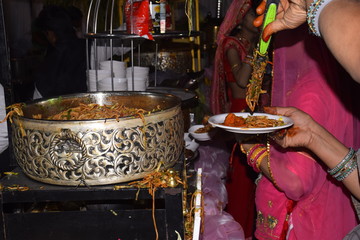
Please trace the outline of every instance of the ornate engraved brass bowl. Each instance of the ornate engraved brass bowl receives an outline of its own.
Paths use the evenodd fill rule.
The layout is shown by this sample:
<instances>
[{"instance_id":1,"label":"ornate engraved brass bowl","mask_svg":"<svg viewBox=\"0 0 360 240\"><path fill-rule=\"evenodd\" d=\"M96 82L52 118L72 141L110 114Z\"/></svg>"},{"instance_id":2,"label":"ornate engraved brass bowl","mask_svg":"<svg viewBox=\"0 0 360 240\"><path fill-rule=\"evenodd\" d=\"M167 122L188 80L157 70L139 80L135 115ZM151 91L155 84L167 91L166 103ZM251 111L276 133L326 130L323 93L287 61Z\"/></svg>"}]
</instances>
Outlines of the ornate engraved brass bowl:
<instances>
[{"instance_id":1,"label":"ornate engraved brass bowl","mask_svg":"<svg viewBox=\"0 0 360 240\"><path fill-rule=\"evenodd\" d=\"M183 151L183 119L181 109L181 101L178 97L159 93L141 92L97 92L63 96L51 99L45 99L28 103L23 107L24 117L16 116L12 118L12 142L15 156L19 165L28 177L41 182L58 185L100 185L120 183L141 178L157 169L160 161L165 169L174 165L179 159ZM142 108L149 111L156 109L159 104L161 110L144 115L145 121L137 117L126 117L118 119L84 120L66 121L34 119L33 114L42 114L43 118L57 113L70 107L78 106L80 102L84 103L112 104L121 103L128 107Z\"/></svg>"},{"instance_id":2,"label":"ornate engraved brass bowl","mask_svg":"<svg viewBox=\"0 0 360 240\"><path fill-rule=\"evenodd\" d=\"M140 62L142 66L153 66L157 65L157 69L164 72L168 71L172 71L176 73L183 74L192 68L191 62L192 64L191 50L187 51L162 51L158 52L157 57L155 52L141 53L140 56ZM139 59L138 54L134 54L134 59ZM157 64L155 63L157 58Z\"/></svg>"}]
</instances>

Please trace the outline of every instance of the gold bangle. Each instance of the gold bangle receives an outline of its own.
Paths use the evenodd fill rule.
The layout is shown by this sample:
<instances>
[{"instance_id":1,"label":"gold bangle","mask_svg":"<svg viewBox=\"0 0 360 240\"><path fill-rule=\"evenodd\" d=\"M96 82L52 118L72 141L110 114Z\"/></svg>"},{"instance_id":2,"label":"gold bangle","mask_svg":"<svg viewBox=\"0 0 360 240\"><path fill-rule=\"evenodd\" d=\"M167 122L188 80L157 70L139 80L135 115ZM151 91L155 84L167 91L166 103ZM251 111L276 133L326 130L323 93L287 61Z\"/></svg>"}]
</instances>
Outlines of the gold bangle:
<instances>
[{"instance_id":1,"label":"gold bangle","mask_svg":"<svg viewBox=\"0 0 360 240\"><path fill-rule=\"evenodd\" d=\"M231 70L233 70L239 66L239 64L234 64L231 68Z\"/></svg>"},{"instance_id":2,"label":"gold bangle","mask_svg":"<svg viewBox=\"0 0 360 240\"><path fill-rule=\"evenodd\" d=\"M267 156L268 156L268 152L267 151L263 153L257 160L256 164L256 168L260 170L260 166L263 159Z\"/></svg>"},{"instance_id":3,"label":"gold bangle","mask_svg":"<svg viewBox=\"0 0 360 240\"><path fill-rule=\"evenodd\" d=\"M246 55L245 58L247 58L251 60L253 60L254 59L252 55Z\"/></svg>"},{"instance_id":4,"label":"gold bangle","mask_svg":"<svg viewBox=\"0 0 360 240\"><path fill-rule=\"evenodd\" d=\"M246 154L248 157L249 153L253 153L252 152L255 148L262 147L260 145L262 144L256 144L252 146L246 153Z\"/></svg>"},{"instance_id":5,"label":"gold bangle","mask_svg":"<svg viewBox=\"0 0 360 240\"><path fill-rule=\"evenodd\" d=\"M260 152L265 150L265 147L259 147L253 151L250 157L251 158L253 158L257 156Z\"/></svg>"},{"instance_id":6,"label":"gold bangle","mask_svg":"<svg viewBox=\"0 0 360 240\"><path fill-rule=\"evenodd\" d=\"M251 60L245 58L242 62L243 63L249 65L251 68L253 65L253 64Z\"/></svg>"},{"instance_id":7,"label":"gold bangle","mask_svg":"<svg viewBox=\"0 0 360 240\"><path fill-rule=\"evenodd\" d=\"M246 156L247 154L247 153L243 146L243 144L240 144L240 148L241 152L245 154Z\"/></svg>"}]
</instances>

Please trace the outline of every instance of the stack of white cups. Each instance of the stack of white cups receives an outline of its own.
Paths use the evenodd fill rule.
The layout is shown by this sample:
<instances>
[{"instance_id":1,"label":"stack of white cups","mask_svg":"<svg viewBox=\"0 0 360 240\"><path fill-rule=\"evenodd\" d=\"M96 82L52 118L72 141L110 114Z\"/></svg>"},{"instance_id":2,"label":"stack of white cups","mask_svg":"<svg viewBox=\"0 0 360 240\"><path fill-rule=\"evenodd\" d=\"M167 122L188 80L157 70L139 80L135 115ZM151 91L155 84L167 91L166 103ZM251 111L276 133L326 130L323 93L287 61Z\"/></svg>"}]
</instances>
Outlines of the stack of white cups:
<instances>
[{"instance_id":1,"label":"stack of white cups","mask_svg":"<svg viewBox=\"0 0 360 240\"><path fill-rule=\"evenodd\" d=\"M127 65L126 62L113 60L111 61L104 61L100 62L99 67L102 70L111 70L112 68L114 75L112 75L116 78L126 78L126 69Z\"/></svg>"},{"instance_id":2,"label":"stack of white cups","mask_svg":"<svg viewBox=\"0 0 360 240\"><path fill-rule=\"evenodd\" d=\"M149 74L149 67L134 66L132 67L128 67L126 71L126 75L128 86L128 90L132 91L145 91L148 86Z\"/></svg>"},{"instance_id":3,"label":"stack of white cups","mask_svg":"<svg viewBox=\"0 0 360 240\"><path fill-rule=\"evenodd\" d=\"M127 91L128 86L127 85L127 79L125 78L113 78L109 77L101 80L98 82L98 90L101 91Z\"/></svg>"},{"instance_id":4,"label":"stack of white cups","mask_svg":"<svg viewBox=\"0 0 360 240\"><path fill-rule=\"evenodd\" d=\"M111 77L111 71L109 70L88 70L88 80L89 78L88 87L88 91L93 92L97 91L97 82L103 79Z\"/></svg>"},{"instance_id":5,"label":"stack of white cups","mask_svg":"<svg viewBox=\"0 0 360 240\"><path fill-rule=\"evenodd\" d=\"M113 61L101 61L99 65L99 70L88 70L89 79L89 83L88 90L92 92L99 91L126 91L127 89L126 66L127 66L126 62L111 60Z\"/></svg>"},{"instance_id":6,"label":"stack of white cups","mask_svg":"<svg viewBox=\"0 0 360 240\"><path fill-rule=\"evenodd\" d=\"M111 61L101 61L99 66L101 70L113 70L113 79L109 78L103 79L99 81L99 90L102 91L126 91L127 89L126 69L127 65L126 62L113 60Z\"/></svg>"}]
</instances>

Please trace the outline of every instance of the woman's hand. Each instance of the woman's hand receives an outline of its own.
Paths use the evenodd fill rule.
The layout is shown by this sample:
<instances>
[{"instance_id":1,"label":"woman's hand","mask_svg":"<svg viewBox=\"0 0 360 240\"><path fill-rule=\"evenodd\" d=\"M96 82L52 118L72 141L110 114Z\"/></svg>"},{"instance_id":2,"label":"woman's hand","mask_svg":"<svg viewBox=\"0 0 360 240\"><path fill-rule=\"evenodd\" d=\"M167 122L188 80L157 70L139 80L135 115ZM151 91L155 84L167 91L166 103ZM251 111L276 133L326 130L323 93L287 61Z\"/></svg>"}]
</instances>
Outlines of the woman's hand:
<instances>
[{"instance_id":1,"label":"woman's hand","mask_svg":"<svg viewBox=\"0 0 360 240\"><path fill-rule=\"evenodd\" d=\"M276 20L268 24L264 30L262 36L263 40L267 42L272 34L282 30L289 29L293 29L303 24L306 20L306 15L308 7L312 1L306 0L280 0L277 12ZM258 27L262 25L264 17L264 14L266 6L266 0L265 0L257 7L256 12L259 16L254 20L254 26Z\"/></svg>"},{"instance_id":2,"label":"woman's hand","mask_svg":"<svg viewBox=\"0 0 360 240\"><path fill-rule=\"evenodd\" d=\"M292 107L264 107L265 112L276 115L282 115L291 118L295 124L287 130L283 130L273 133L271 136L278 144L284 148L291 147L305 147L310 148L313 138L313 133L314 127L319 126L311 117L311 116L300 110L296 108Z\"/></svg>"}]
</instances>

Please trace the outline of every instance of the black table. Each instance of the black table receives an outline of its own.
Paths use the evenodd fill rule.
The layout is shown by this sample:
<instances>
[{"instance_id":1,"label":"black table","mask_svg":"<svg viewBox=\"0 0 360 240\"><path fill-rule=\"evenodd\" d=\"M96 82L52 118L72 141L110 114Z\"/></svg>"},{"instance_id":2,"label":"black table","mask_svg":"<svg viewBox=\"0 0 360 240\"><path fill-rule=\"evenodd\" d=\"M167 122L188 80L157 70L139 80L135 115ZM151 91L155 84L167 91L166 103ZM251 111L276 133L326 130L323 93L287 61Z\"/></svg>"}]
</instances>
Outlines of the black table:
<instances>
[{"instance_id":1,"label":"black table","mask_svg":"<svg viewBox=\"0 0 360 240\"><path fill-rule=\"evenodd\" d=\"M12 240L116 240L155 239L155 230L152 212L152 198L147 189L127 188L118 189L114 186L128 185L122 184L101 186L81 187L49 185L32 180L23 174L20 169L14 169L17 174L4 177L0 182L2 189L0 193L0 239ZM177 187L158 189L155 195L155 217L159 239L177 239L178 235L184 240L183 191L182 185ZM15 186L30 188L25 191L11 190L7 187Z\"/></svg>"}]
</instances>

